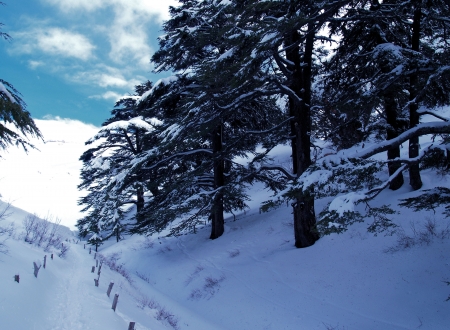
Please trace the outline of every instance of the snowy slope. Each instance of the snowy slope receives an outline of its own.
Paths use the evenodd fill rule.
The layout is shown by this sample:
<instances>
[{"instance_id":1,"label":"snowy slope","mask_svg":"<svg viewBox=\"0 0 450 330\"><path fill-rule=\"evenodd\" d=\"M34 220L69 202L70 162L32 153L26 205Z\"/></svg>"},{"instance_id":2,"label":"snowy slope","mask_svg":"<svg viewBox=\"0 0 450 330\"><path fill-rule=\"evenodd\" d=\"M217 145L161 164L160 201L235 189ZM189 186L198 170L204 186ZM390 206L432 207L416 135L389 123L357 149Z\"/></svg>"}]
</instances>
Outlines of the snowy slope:
<instances>
[{"instance_id":1,"label":"snowy slope","mask_svg":"<svg viewBox=\"0 0 450 330\"><path fill-rule=\"evenodd\" d=\"M293 248L292 217L290 208L283 207L262 215L255 208L239 215L236 221L227 220L225 235L215 241L208 240L209 226L198 228L197 234L189 234L177 238L149 237L130 237L118 243L111 241L100 247L99 252L105 257L98 288L93 285L97 275L90 272L95 263L94 257L82 243L70 243L70 251L65 259L56 258L48 263L47 269L41 269L37 280L32 273L32 260L42 260L44 251L12 238L6 241L10 251L8 255L0 255L0 329L127 329L129 321L136 321L136 329L415 329L448 329L450 324L450 302L446 302L450 289L443 281L450 280L450 238L431 237L429 243L389 252L397 245L398 236L374 237L366 232L366 224L355 225L346 234L324 237L307 250ZM415 224L416 231L425 233L422 223L428 219L436 220L437 232L444 231L449 222L436 215L414 213L403 208L396 220L412 238L411 223ZM380 198L380 202L395 201L396 195L388 190ZM9 219L20 223L24 213L16 209ZM116 293L120 294L116 313L111 309L112 297ZM105 296L110 280L115 282L111 298ZM406 186L400 192L403 198L413 195ZM265 193L255 188L252 192L257 200ZM20 285L13 282L13 276L19 272L21 279ZM430 184L437 178L425 175L425 181ZM325 204L322 200L317 207L318 211Z\"/></svg>"},{"instance_id":2,"label":"snowy slope","mask_svg":"<svg viewBox=\"0 0 450 330\"><path fill-rule=\"evenodd\" d=\"M29 150L28 154L19 148L11 147L0 153L0 196L6 201L10 201L15 205L31 213L36 213L41 217L45 217L49 214L54 217L61 219L61 223L73 229L77 219L81 218L80 208L76 203L83 194L77 190L77 186L80 182L80 171L83 163L78 159L86 149L85 142L98 132L98 128L75 120L57 118L45 120L34 120L44 136L44 141L33 139L29 142L34 144L38 150Z\"/></svg>"},{"instance_id":3,"label":"snowy slope","mask_svg":"<svg viewBox=\"0 0 450 330\"><path fill-rule=\"evenodd\" d=\"M98 287L93 286L98 273L91 273L91 267L95 265L94 255L84 243L64 242L71 247L65 259L55 256L54 260L47 259L47 268L40 270L38 278L33 277L33 261L42 261L46 251L22 241L22 221L29 213L12 206L10 216L0 223L0 227L8 227L11 222L16 225L13 237L1 236L9 250L8 254L0 254L0 329L127 329L130 321L136 322L136 329L356 329L450 329L450 302L445 301L450 294L450 288L444 281L450 281L450 222L438 213L417 213L396 206L399 198L413 197L419 192L411 192L405 176L405 186L396 192L385 191L377 197L376 205L389 204L400 212L394 219L403 231L396 235L375 237L367 233L368 223L354 225L347 233L324 237L308 249L294 249L291 207L283 207L260 215L258 207L270 195L258 184L251 188L250 210L227 219L225 235L213 241L209 240L209 224L197 229L196 233L173 238L132 236L118 243L112 240L100 247L98 258L104 260ZM83 142L96 133L95 127L87 129L79 122L38 122L47 140L38 146L42 152L30 152L30 156L11 148L0 162L0 212L8 200L19 207L43 216L48 213L61 218L71 227L79 216L76 201L80 195L76 190L80 165L77 158L85 148ZM423 174L424 190L439 185L450 187L448 178L426 170ZM275 149L274 155L276 165L290 166L289 147ZM120 299L115 313L111 308L112 296L117 293ZM60 228L64 237L73 241L72 233L66 228ZM111 280L115 284L110 298L106 296L106 290ZM315 211L320 212L329 200L319 200ZM20 274L20 284L12 281L15 274ZM81 134L67 136L69 129ZM430 139L422 138L421 142L425 147Z\"/></svg>"}]
</instances>

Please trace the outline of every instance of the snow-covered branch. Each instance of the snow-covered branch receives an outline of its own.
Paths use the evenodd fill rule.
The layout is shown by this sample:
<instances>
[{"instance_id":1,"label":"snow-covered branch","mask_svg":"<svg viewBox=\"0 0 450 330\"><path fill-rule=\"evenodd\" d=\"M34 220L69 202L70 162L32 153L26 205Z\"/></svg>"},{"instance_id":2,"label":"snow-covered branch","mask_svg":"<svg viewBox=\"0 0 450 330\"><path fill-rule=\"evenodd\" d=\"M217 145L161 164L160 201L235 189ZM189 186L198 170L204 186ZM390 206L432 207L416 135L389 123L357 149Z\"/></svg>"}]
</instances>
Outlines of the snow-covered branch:
<instances>
[{"instance_id":1,"label":"snow-covered branch","mask_svg":"<svg viewBox=\"0 0 450 330\"><path fill-rule=\"evenodd\" d=\"M408 130L401 134L397 137L393 139L384 141L378 144L368 148L366 150L356 153L351 157L366 159L372 156L390 149L399 146L404 142L414 137L430 134L441 134L450 133L450 122L429 122L420 124Z\"/></svg>"},{"instance_id":2,"label":"snow-covered branch","mask_svg":"<svg viewBox=\"0 0 450 330\"><path fill-rule=\"evenodd\" d=\"M293 175L290 171L285 168L281 166L264 165L259 168L259 171L268 170L270 171L275 170L280 172L284 174L289 180L293 180L297 178L297 176Z\"/></svg>"}]
</instances>

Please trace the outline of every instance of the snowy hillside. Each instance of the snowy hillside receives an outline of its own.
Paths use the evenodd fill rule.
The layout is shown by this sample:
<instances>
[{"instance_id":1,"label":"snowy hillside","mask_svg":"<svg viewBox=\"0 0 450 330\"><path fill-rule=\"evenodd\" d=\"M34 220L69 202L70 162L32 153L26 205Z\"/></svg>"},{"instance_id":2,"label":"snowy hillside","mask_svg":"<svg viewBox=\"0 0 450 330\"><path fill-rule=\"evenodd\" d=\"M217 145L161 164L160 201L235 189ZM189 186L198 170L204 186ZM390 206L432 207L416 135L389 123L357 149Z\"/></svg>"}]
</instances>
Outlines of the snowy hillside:
<instances>
[{"instance_id":1,"label":"snowy hillside","mask_svg":"<svg viewBox=\"0 0 450 330\"><path fill-rule=\"evenodd\" d=\"M21 241L20 232L25 212L14 208L8 219L0 223L4 228L10 220L16 223L15 235L5 241L9 254L0 254L0 329L127 329L130 320L136 322L136 329L385 329L448 329L450 324L450 302L446 302L450 289L444 282L450 280L450 249L449 222L437 214L415 213L403 208L395 220L405 230L398 235L374 237L366 231L367 224L358 224L342 235L333 235L322 238L313 247L295 250L293 243L291 208L283 207L268 213L259 214L257 207L226 221L226 233L219 239L209 241L209 226L198 228L197 233L174 238L133 236L118 243L111 241L100 247L98 256L103 262L98 288L94 284L98 269L91 273L96 261L83 242L71 243L66 258L47 259L47 267L39 271L38 279L33 276L33 261L42 261L46 251ZM379 201L394 204L399 195L403 198L411 195L405 187L399 194L388 191L379 196ZM119 297L116 312L111 309L113 297L117 293ZM256 199L266 193L254 187L252 194ZM114 285L110 298L105 293L112 280ZM438 178L424 175L428 186ZM20 274L20 283L15 283L13 277ZM320 201L316 209L321 209L325 201Z\"/></svg>"},{"instance_id":2,"label":"snowy hillside","mask_svg":"<svg viewBox=\"0 0 450 330\"><path fill-rule=\"evenodd\" d=\"M37 150L29 150L28 154L19 148L12 147L2 152L0 156L0 196L6 201L10 201L16 206L43 217L49 214L61 219L61 223L73 229L76 221L81 217L80 208L76 203L82 194L76 189L80 181L79 175L82 164L79 160L80 155L86 150L85 141L92 137L97 132L98 128L75 120L56 118L45 120L34 120L44 136L44 141L33 139L29 141L36 146Z\"/></svg>"}]
</instances>

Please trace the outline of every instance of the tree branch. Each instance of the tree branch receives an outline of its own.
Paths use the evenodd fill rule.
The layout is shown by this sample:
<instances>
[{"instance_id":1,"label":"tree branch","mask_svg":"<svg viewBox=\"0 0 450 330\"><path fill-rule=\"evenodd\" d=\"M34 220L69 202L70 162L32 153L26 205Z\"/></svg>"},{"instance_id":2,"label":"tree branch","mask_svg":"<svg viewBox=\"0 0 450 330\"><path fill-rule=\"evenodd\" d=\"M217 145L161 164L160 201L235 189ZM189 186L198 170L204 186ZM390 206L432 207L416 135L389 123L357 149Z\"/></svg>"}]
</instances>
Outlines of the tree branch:
<instances>
[{"instance_id":1,"label":"tree branch","mask_svg":"<svg viewBox=\"0 0 450 330\"><path fill-rule=\"evenodd\" d=\"M450 133L450 122L429 122L420 124L406 131L395 138L390 140L384 141L378 144L368 148L367 150L357 153L353 154L350 158L359 158L366 159L372 156L377 154L399 146L404 142L414 137L430 134L441 134Z\"/></svg>"}]
</instances>

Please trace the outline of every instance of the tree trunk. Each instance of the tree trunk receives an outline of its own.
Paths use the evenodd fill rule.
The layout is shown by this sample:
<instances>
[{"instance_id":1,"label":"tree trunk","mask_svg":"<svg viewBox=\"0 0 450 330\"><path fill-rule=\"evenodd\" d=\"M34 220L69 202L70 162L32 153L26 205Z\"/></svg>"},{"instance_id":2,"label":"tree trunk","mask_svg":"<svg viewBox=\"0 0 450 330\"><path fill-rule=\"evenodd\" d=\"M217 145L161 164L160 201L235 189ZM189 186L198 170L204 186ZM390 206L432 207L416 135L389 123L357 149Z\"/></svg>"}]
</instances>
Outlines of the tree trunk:
<instances>
[{"instance_id":1,"label":"tree trunk","mask_svg":"<svg viewBox=\"0 0 450 330\"><path fill-rule=\"evenodd\" d=\"M137 213L139 213L144 207L144 190L142 186L140 186L142 185L138 186L136 190L137 198L136 207L137 205Z\"/></svg>"},{"instance_id":2,"label":"tree trunk","mask_svg":"<svg viewBox=\"0 0 450 330\"><path fill-rule=\"evenodd\" d=\"M292 78L292 83L290 87L303 101L299 102L292 97L289 98L289 107L290 113L295 119L292 127L294 128L293 155L292 154L294 170L299 177L311 164L310 148L311 144L310 136L311 130L311 116L310 112L311 92L311 79L312 55L314 44L314 35L311 24L309 28L310 33L306 36L303 61L301 61L299 46L292 47L286 54L287 59L295 64L295 68ZM314 196L307 196L302 193L297 196L296 200L293 204L295 247L300 248L307 247L312 245L320 238L315 228L316 220L314 206ZM301 38L296 30L289 32L286 38L286 47L294 44Z\"/></svg>"},{"instance_id":3,"label":"tree trunk","mask_svg":"<svg viewBox=\"0 0 450 330\"><path fill-rule=\"evenodd\" d=\"M388 126L387 131L387 141L397 137L401 131L401 128L397 116L397 103L392 92L385 95L384 100L385 112ZM403 185L404 181L403 175L401 172L390 184L389 188L392 190L397 190ZM387 150L388 161L400 157L400 146ZM388 166L389 175L392 175L400 168L401 164L397 163L398 164L389 163Z\"/></svg>"},{"instance_id":4,"label":"tree trunk","mask_svg":"<svg viewBox=\"0 0 450 330\"><path fill-rule=\"evenodd\" d=\"M211 217L212 225L210 239L215 239L221 236L224 232L224 217L223 212L224 212L222 187L224 186L224 161L220 154L222 150L222 125L218 125L213 131L212 138L212 143L214 162L214 188L216 192L214 196L212 209L211 212Z\"/></svg>"},{"instance_id":5,"label":"tree trunk","mask_svg":"<svg viewBox=\"0 0 450 330\"><path fill-rule=\"evenodd\" d=\"M420 115L417 113L418 105L415 101L417 94L418 72L416 71L410 75L410 84L409 88L410 98L409 110L410 120L410 128L417 126L419 123ZM421 8L420 4L417 4L414 10L414 16L412 28L412 40L411 47L413 51L419 51L420 33ZM422 182L420 173L419 164L416 164L409 167L410 184L415 191L422 187ZM415 137L409 140L409 157L412 158L419 156L419 137Z\"/></svg>"}]
</instances>

